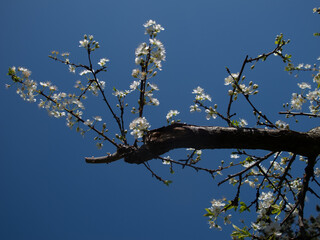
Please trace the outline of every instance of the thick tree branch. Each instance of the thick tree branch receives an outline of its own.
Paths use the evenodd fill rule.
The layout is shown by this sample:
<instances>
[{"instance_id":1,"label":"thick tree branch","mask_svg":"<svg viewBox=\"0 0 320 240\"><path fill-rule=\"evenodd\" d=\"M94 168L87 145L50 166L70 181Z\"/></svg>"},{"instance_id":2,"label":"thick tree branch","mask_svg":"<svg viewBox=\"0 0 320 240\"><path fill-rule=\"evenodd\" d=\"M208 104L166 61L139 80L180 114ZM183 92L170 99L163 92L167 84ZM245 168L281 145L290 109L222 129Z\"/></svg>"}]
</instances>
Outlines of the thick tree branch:
<instances>
[{"instance_id":1,"label":"thick tree branch","mask_svg":"<svg viewBox=\"0 0 320 240\"><path fill-rule=\"evenodd\" d=\"M145 142L140 148L136 148L124 146L119 149L121 154L116 153L102 158L86 158L87 163L109 163L111 155L113 161L123 158L126 162L139 164L150 160L171 150L179 148L212 149L257 149L273 151L273 152L284 151L292 152L304 156L316 155L320 154L320 132L318 127L307 132L297 132L289 130L268 129L246 128L207 126L200 126L177 123L149 131L145 138Z\"/></svg>"}]
</instances>

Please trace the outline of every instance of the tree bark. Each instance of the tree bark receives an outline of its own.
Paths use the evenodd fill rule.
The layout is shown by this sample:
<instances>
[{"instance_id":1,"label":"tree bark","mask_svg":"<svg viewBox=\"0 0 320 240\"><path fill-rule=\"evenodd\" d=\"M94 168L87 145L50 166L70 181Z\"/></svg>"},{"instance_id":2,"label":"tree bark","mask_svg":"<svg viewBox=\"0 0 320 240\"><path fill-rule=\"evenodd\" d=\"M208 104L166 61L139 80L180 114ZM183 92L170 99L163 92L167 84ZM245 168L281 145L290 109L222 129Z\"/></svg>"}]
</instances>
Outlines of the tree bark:
<instances>
[{"instance_id":1,"label":"tree bark","mask_svg":"<svg viewBox=\"0 0 320 240\"><path fill-rule=\"evenodd\" d=\"M222 127L214 126L199 126L180 123L174 123L174 124L149 131L145 136L144 143L140 148L135 148L131 146L126 146L119 148L117 152L108 156L97 158L86 158L87 163L108 163L123 158L126 162L139 164L150 160L171 150L179 148L212 149L257 149L275 151L286 151L305 156L316 155L320 154L320 128L315 128L307 132L298 132L290 130L265 129L249 128Z\"/></svg>"}]
</instances>

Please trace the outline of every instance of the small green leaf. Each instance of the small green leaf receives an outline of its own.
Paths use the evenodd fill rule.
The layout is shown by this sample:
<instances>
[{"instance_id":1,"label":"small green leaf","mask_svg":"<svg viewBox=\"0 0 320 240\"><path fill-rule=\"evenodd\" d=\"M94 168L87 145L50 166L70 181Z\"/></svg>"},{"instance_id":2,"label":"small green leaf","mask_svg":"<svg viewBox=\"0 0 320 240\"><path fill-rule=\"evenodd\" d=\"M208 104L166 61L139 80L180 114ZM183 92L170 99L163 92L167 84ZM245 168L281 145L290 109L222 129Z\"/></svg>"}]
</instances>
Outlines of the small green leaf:
<instances>
[{"instance_id":1,"label":"small green leaf","mask_svg":"<svg viewBox=\"0 0 320 240\"><path fill-rule=\"evenodd\" d=\"M164 184L167 186L169 186L170 183L171 185L172 181L168 180L167 180L163 182L165 183Z\"/></svg>"}]
</instances>

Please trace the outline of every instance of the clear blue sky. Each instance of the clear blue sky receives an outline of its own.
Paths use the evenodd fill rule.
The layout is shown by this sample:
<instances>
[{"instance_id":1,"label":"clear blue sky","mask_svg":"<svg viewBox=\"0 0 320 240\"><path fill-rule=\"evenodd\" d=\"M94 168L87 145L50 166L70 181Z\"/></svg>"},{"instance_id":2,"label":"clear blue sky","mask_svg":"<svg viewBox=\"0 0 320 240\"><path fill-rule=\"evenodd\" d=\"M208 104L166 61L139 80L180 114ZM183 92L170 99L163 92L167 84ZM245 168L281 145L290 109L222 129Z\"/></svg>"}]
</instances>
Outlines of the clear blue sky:
<instances>
[{"instance_id":1,"label":"clear blue sky","mask_svg":"<svg viewBox=\"0 0 320 240\"><path fill-rule=\"evenodd\" d=\"M14 65L31 68L33 80L50 81L56 84L61 91L68 91L78 77L69 73L64 65L54 62L47 57L51 50L68 51L75 62L86 62L85 52L77 46L85 33L94 35L101 47L94 55L97 61L102 57L111 59L109 71L99 79L106 81L108 90L115 86L126 90L133 79L130 75L134 66L134 51L140 42L146 41L142 24L150 19L154 19L166 29L159 37L166 47L167 60L163 65L163 70L154 81L161 88L157 95L161 105L146 112L153 129L165 125L165 114L171 109L179 109L181 121L194 124L219 125L220 121L207 122L203 114L191 115L188 108L192 103L192 89L199 85L205 88L219 106L225 107L227 99L223 79L227 76L225 66L238 73L245 55L255 56L273 48L275 36L280 33L293 41L286 50L293 55L296 63L313 63L319 55L319 40L311 36L313 32L319 31L319 17L312 13L312 7L318 7L319 2L314 0L305 1L295 0L270 1L254 0L205 1L175 0L150 1L132 0L103 1L63 0L50 1L46 0L13 0L2 2L0 11L1 33L1 46L0 72L1 77L0 100L1 117L0 152L0 238L8 240L105 239L121 240L126 239L182 239L186 240L201 239L227 239L229 233L210 230L204 216L204 208L209 207L211 199L226 196L232 196L229 188L217 186L207 174L176 168L175 175L170 175L168 169L153 160L150 165L163 177L174 181L169 188L155 180L143 166L129 165L121 161L108 165L87 165L83 157L103 155L114 150L111 146L106 144L102 150L97 150L90 134L83 138L73 130L66 128L64 120L51 118L35 104L26 103L11 89L5 90L7 68ZM274 58L264 64L257 65L256 70L245 74L260 85L261 95L256 98L257 103L274 121L280 118L275 114L280 110L283 103L289 100L292 91L297 89L296 80L283 71L284 66L279 59ZM208 151L204 156L206 166L216 167L222 158L228 160L230 151ZM91 105L90 113L104 116L107 112L98 105ZM297 129L311 129L316 122L310 122ZM180 151L172 156L183 157Z\"/></svg>"}]
</instances>

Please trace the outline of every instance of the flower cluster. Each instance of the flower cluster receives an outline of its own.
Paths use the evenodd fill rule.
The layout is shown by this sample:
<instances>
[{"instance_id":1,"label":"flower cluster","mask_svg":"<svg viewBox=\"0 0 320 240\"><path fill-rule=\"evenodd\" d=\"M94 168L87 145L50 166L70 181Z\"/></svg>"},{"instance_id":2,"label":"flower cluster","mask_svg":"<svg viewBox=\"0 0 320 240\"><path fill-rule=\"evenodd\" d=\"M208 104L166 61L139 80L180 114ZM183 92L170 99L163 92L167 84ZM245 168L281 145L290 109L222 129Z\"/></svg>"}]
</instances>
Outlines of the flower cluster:
<instances>
[{"instance_id":1,"label":"flower cluster","mask_svg":"<svg viewBox=\"0 0 320 240\"><path fill-rule=\"evenodd\" d=\"M161 70L162 65L161 62L165 60L166 56L166 52L162 42L155 38L160 31L165 29L158 24L154 21L153 20L149 20L148 22L143 25L146 29L146 34L148 34L150 38L149 41L149 45L145 42L141 43L138 47L135 52L135 63L143 68L147 69L150 64L154 64L154 68ZM138 69L135 69L133 75L137 77L139 73ZM157 73L153 71L153 69L147 73L153 75ZM146 72L141 72L143 79L145 76Z\"/></svg>"},{"instance_id":2,"label":"flower cluster","mask_svg":"<svg viewBox=\"0 0 320 240\"><path fill-rule=\"evenodd\" d=\"M105 88L105 81L100 81L96 78L96 74L100 71L105 71L106 64L109 60L106 58L101 58L98 64L101 68L96 73L92 68L88 66L71 63L69 58L70 54L66 52L61 54L61 60L59 57L57 51L52 51L49 57L64 64L68 65L70 72L75 73L76 68L80 68L84 69L78 74L81 76L85 76L88 82L84 83L82 81L78 80L74 86L82 92L78 95L74 94L68 94L64 92L58 92L58 88L48 81L38 83L30 79L31 71L22 67L17 68L15 67L9 68L8 75L10 75L14 83L18 83L17 92L25 101L36 102L36 96L40 96L40 100L38 106L47 110L48 114L56 118L66 117L66 125L71 128L76 124L78 125L76 131L81 133L83 135L86 131L79 127L79 123L81 122L89 127L89 129L94 129L94 122L99 122L103 119L98 116L93 118L93 120L82 120L82 118L84 107L82 100L86 99L85 92L91 92L96 95ZM93 36L84 35L84 39L79 42L81 47L87 49L90 62L90 51L93 51L100 46L97 41L93 40ZM101 132L95 129L97 133L103 136L100 140L103 141L106 139L113 142L103 134L107 131L103 123L104 127ZM102 142L96 144L100 149L103 145Z\"/></svg>"},{"instance_id":3,"label":"flower cluster","mask_svg":"<svg viewBox=\"0 0 320 240\"><path fill-rule=\"evenodd\" d=\"M231 96L234 96L234 99L236 99L238 94L241 93L245 95L254 95L258 93L258 85L253 83L251 80L248 85L247 85L243 83L245 78L246 77L242 77L240 82L239 77L239 73L233 73L226 78L225 79L225 85L231 85L233 89L228 90L228 94Z\"/></svg>"},{"instance_id":4,"label":"flower cluster","mask_svg":"<svg viewBox=\"0 0 320 240\"><path fill-rule=\"evenodd\" d=\"M222 230L222 228L221 226L217 224L218 216L222 217L224 224L231 224L231 222L230 220L232 215L230 214L226 215L226 214L223 215L225 216L220 216L223 213L225 213L224 209L226 205L225 200L219 200L213 199L211 202L211 207L206 209L207 213L203 216L205 216L209 217L209 222L210 228L216 228L220 230Z\"/></svg>"},{"instance_id":5,"label":"flower cluster","mask_svg":"<svg viewBox=\"0 0 320 240\"><path fill-rule=\"evenodd\" d=\"M292 99L291 97L290 107L291 109L302 110L303 104L309 101L309 110L311 114L320 115L320 87L319 89L320 83L320 73L318 73L318 74L314 76L313 81L317 86L314 90L311 90L311 85L307 83L303 82L302 83L298 83L298 87L301 89L301 93L292 93Z\"/></svg>"},{"instance_id":6,"label":"flower cluster","mask_svg":"<svg viewBox=\"0 0 320 240\"><path fill-rule=\"evenodd\" d=\"M167 113L166 118L168 125L169 123L171 124L175 122L179 122L179 120L175 121L177 120L174 119L180 112L176 110L171 110Z\"/></svg>"},{"instance_id":7,"label":"flower cluster","mask_svg":"<svg viewBox=\"0 0 320 240\"><path fill-rule=\"evenodd\" d=\"M131 111L134 114L139 112L140 116L142 112L145 105L149 105L158 106L160 103L158 99L154 97L154 91L159 91L158 87L154 84L147 81L158 74L156 70L161 70L162 65L162 61L165 61L166 56L166 52L164 46L161 41L156 38L158 33L165 29L161 25L152 20L148 20L143 26L145 27L145 32L149 37L149 43L143 42L136 48L135 53L135 63L140 66L140 69L138 68L133 69L131 76L138 80L133 81L130 86L130 90L122 91L123 97L132 92L136 90L139 90L140 97L138 101L139 107L139 111L134 106ZM136 137L134 138L141 138L145 129L133 127L137 121L142 121L147 119L139 117L130 124L130 129L134 131L130 133Z\"/></svg>"},{"instance_id":8,"label":"flower cluster","mask_svg":"<svg viewBox=\"0 0 320 240\"><path fill-rule=\"evenodd\" d=\"M89 35L88 37L85 33L84 38L84 39L79 41L80 44L79 47L82 47L90 51L93 51L101 46L99 44L96 40L95 42L93 35Z\"/></svg>"},{"instance_id":9,"label":"flower cluster","mask_svg":"<svg viewBox=\"0 0 320 240\"><path fill-rule=\"evenodd\" d=\"M205 108L206 118L208 120L212 119L210 118L216 119L217 115L217 110L216 112L217 106L217 104L214 105L214 107L206 107L204 104L205 101L212 101L211 96L205 93L204 89L199 86L193 90L192 94L195 94L195 97L194 104L190 106L190 111L191 113L196 112L201 112L201 111L200 107Z\"/></svg>"},{"instance_id":10,"label":"flower cluster","mask_svg":"<svg viewBox=\"0 0 320 240\"><path fill-rule=\"evenodd\" d=\"M276 126L280 129L289 129L289 124L288 124L285 122L281 120L278 120L275 122Z\"/></svg>"},{"instance_id":11,"label":"flower cluster","mask_svg":"<svg viewBox=\"0 0 320 240\"><path fill-rule=\"evenodd\" d=\"M151 126L148 122L145 117L139 117L132 121L129 126L130 130L132 130L131 135L133 135L136 139L141 138L143 137L145 133L146 133Z\"/></svg>"},{"instance_id":12,"label":"flower cluster","mask_svg":"<svg viewBox=\"0 0 320 240\"><path fill-rule=\"evenodd\" d=\"M154 20L150 20L148 21L143 25L146 29L145 30L145 34L149 35L151 37L149 38L156 37L159 32L164 30L164 28L159 24L157 24Z\"/></svg>"},{"instance_id":13,"label":"flower cluster","mask_svg":"<svg viewBox=\"0 0 320 240\"><path fill-rule=\"evenodd\" d=\"M13 82L17 83L21 83L21 87L20 88L18 87L16 93L21 96L20 97L29 102L36 102L36 98L35 97L39 94L39 90L37 89L38 85L37 82L34 81L30 79L29 78L31 74L31 71L27 69L22 67L18 67L17 70L14 66L10 68L9 67L8 75L12 77ZM19 74L20 72L20 77L16 74ZM11 85L7 85L8 88Z\"/></svg>"},{"instance_id":14,"label":"flower cluster","mask_svg":"<svg viewBox=\"0 0 320 240\"><path fill-rule=\"evenodd\" d=\"M193 94L197 95L195 96L195 100L201 102L206 100L210 101L212 100L210 96L211 95L206 94L204 91L204 89L199 86L197 88L193 89L192 95Z\"/></svg>"}]
</instances>

